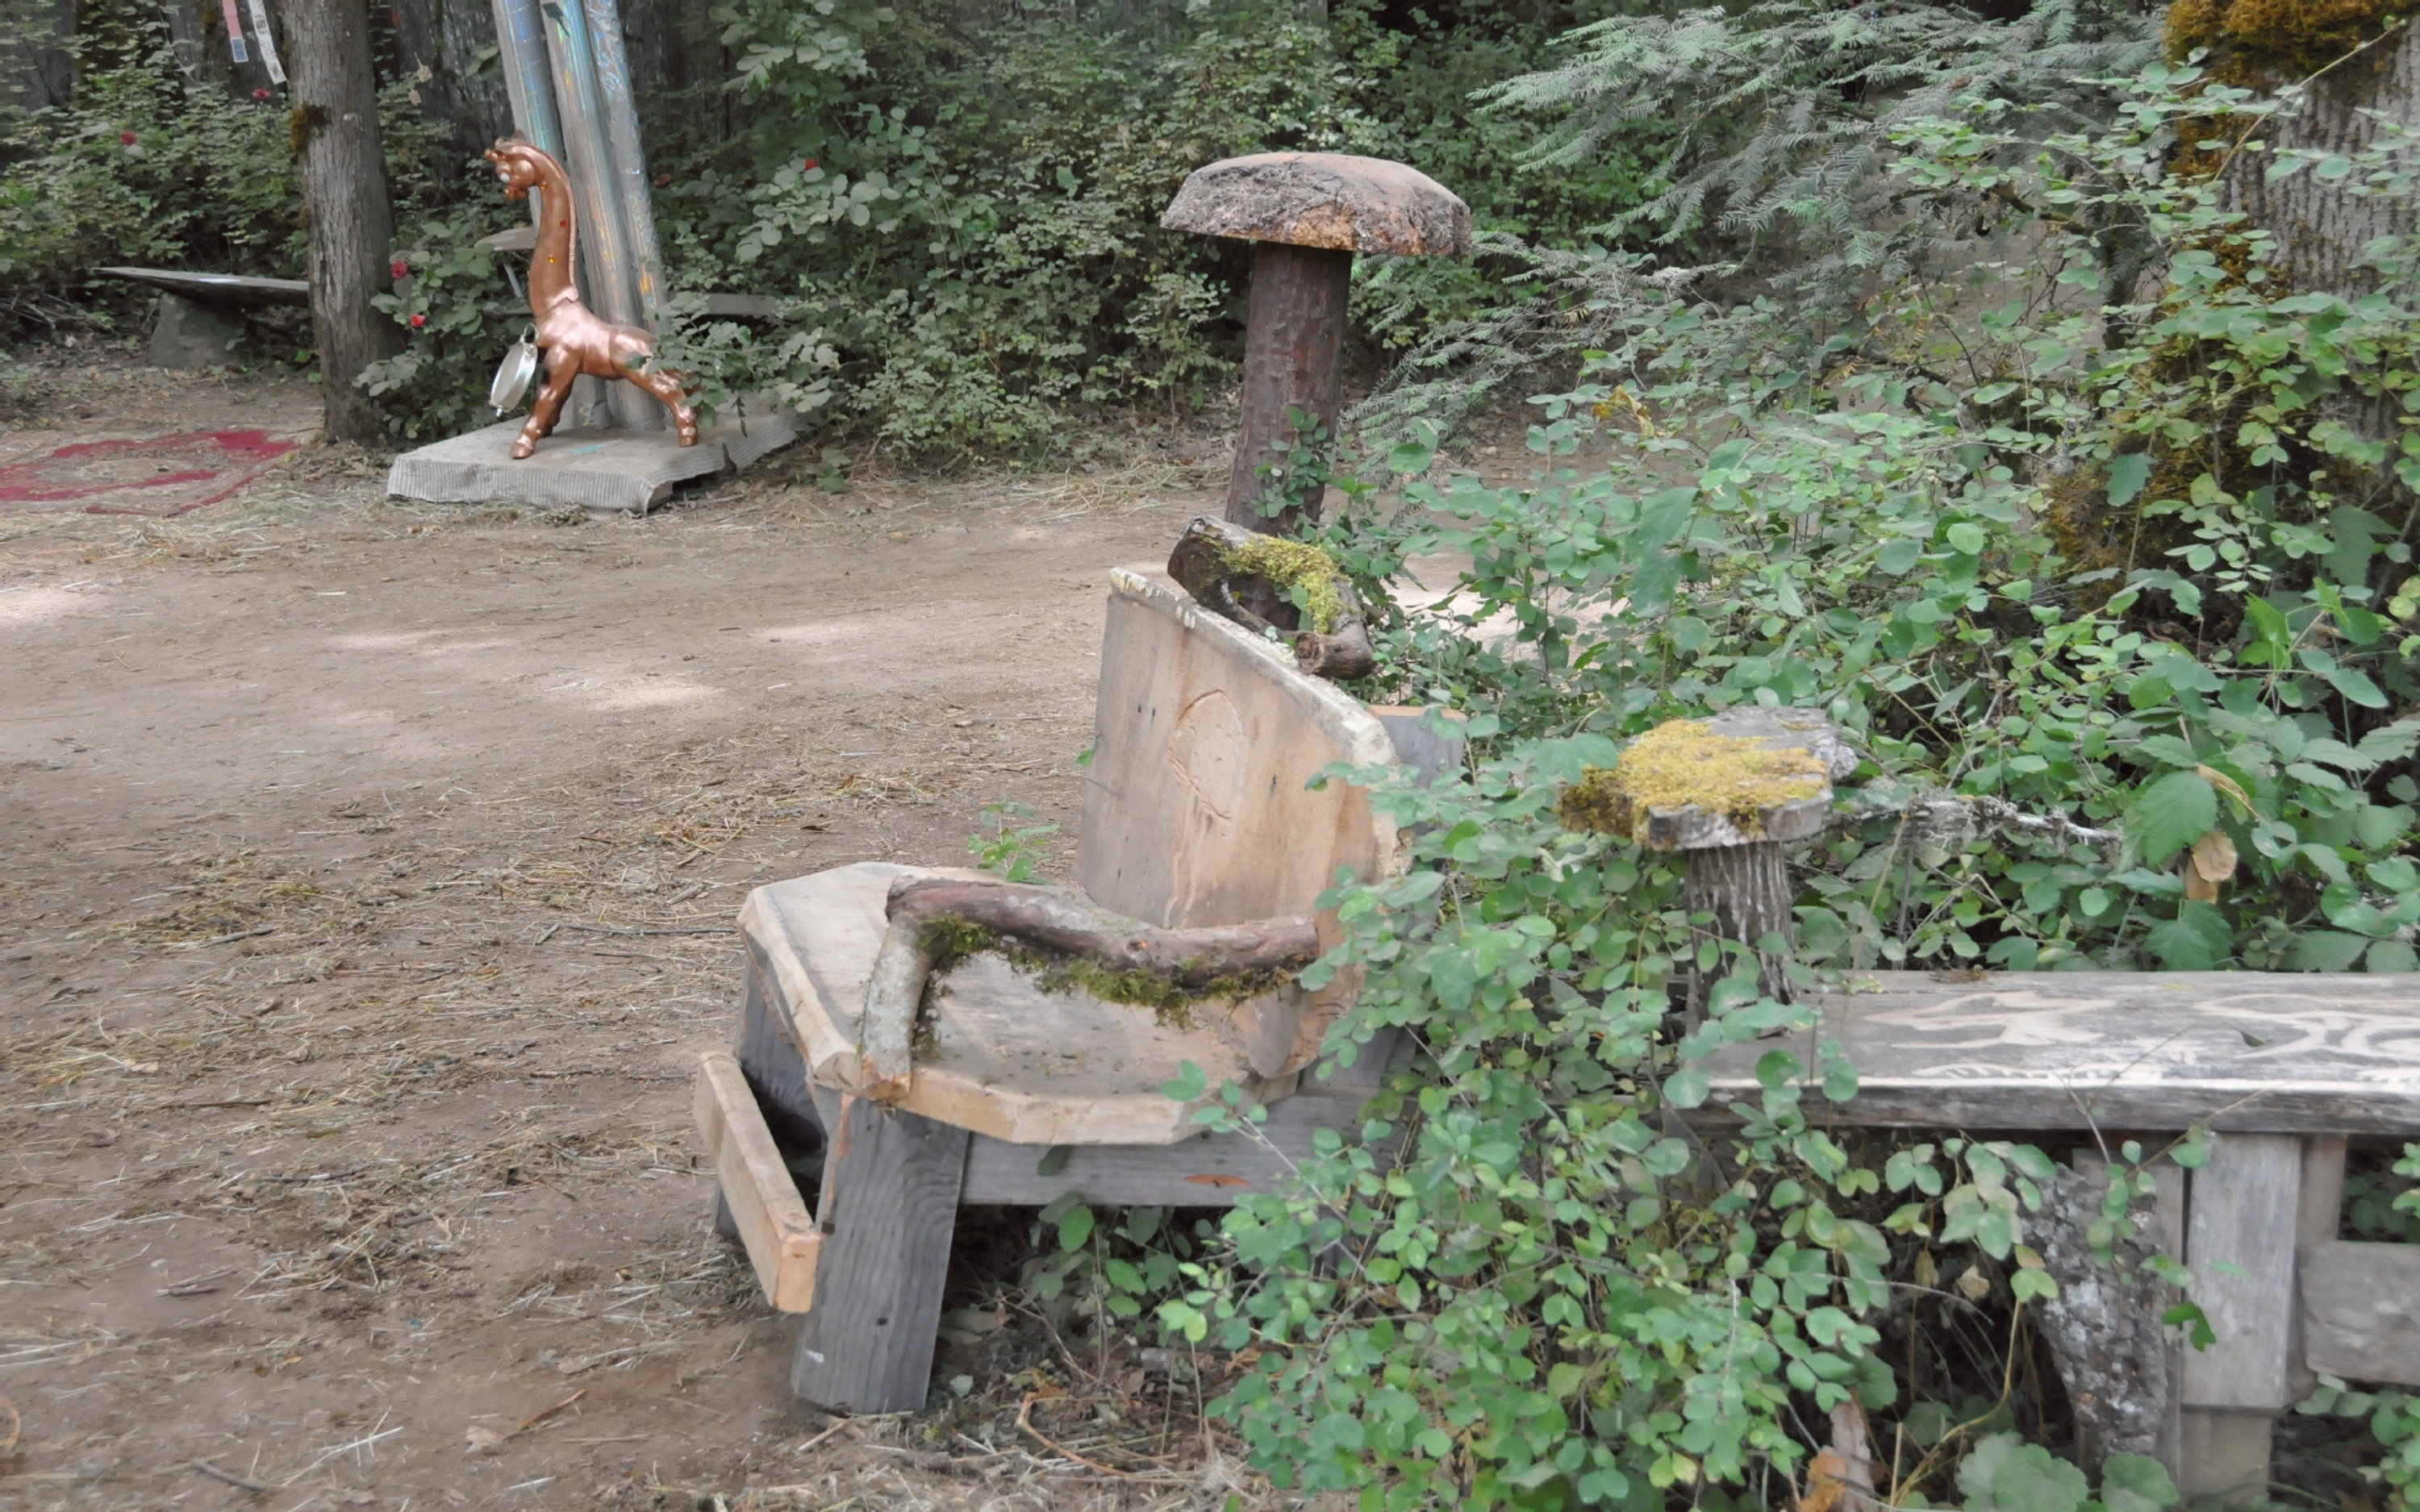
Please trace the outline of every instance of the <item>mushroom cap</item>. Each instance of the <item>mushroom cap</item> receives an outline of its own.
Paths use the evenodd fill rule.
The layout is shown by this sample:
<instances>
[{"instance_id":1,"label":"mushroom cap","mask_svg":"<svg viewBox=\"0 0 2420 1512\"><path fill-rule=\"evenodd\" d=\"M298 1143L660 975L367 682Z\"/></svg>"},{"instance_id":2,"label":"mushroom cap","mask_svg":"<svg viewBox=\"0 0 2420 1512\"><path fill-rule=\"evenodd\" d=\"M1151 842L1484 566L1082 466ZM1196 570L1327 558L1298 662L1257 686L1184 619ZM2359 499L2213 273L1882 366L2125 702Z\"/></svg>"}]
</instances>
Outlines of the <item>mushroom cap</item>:
<instances>
[{"instance_id":1,"label":"mushroom cap","mask_svg":"<svg viewBox=\"0 0 2420 1512\"><path fill-rule=\"evenodd\" d=\"M1191 173L1161 220L1163 228L1352 252L1421 255L1460 255L1470 250L1470 212L1464 201L1425 175L1396 162L1343 154L1282 152L1251 155L1217 162Z\"/></svg>"}]
</instances>

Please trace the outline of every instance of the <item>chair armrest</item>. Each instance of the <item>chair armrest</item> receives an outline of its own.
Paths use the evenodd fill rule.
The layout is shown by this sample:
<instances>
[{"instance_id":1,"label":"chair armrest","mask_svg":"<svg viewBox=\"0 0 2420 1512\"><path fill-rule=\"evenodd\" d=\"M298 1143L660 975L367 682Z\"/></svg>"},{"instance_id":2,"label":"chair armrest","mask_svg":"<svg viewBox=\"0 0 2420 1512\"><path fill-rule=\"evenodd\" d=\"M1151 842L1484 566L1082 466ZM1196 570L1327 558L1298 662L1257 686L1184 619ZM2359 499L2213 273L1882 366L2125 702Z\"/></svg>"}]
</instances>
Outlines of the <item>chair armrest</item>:
<instances>
[{"instance_id":1,"label":"chair armrest","mask_svg":"<svg viewBox=\"0 0 2420 1512\"><path fill-rule=\"evenodd\" d=\"M1163 929L1109 912L1078 895L1034 885L910 876L892 886L886 903L889 924L869 980L865 1011L860 1025L860 1051L865 1095L892 1104L907 1097L912 1081L911 1044L925 986L947 947L928 926L943 918L959 920L997 936L1125 970L1148 972L1188 989L1206 988L1224 977L1298 972L1322 953L1314 922L1306 915L1185 930Z\"/></svg>"}]
</instances>

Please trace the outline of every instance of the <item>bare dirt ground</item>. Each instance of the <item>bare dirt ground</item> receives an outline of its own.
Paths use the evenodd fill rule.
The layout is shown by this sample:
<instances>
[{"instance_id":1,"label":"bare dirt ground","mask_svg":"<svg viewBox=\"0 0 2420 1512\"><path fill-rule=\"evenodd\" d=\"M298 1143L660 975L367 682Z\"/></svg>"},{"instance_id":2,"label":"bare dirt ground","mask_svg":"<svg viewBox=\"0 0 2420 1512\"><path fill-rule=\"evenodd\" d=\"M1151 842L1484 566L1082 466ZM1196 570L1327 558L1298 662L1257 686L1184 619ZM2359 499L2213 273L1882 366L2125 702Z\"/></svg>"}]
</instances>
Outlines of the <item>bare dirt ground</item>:
<instances>
[{"instance_id":1,"label":"bare dirt ground","mask_svg":"<svg viewBox=\"0 0 2420 1512\"><path fill-rule=\"evenodd\" d=\"M1014 1425L1020 1396L1071 1391L1072 1360L949 1344L938 1375L980 1378L961 1410L841 1424L786 1392L789 1325L762 1307L743 1261L710 1232L711 1180L693 1160L687 1108L696 1054L729 1042L735 1026L735 910L752 884L869 857L962 863L987 800L1026 802L1074 839L1108 567L1155 567L1225 464L1171 451L1121 470L931 485L861 481L840 495L794 485L780 458L639 522L597 524L386 501L375 458L306 444L229 501L166 520L0 507L0 1507L1146 1506L1224 1499L1227 1468L1186 1393L1100 1408L1153 1416L1165 1453L1125 1480L1054 1454ZM0 431L0 465L76 441L235 425L307 438L317 395L301 382L194 379L103 363L57 375L39 412ZM1066 1443L1107 1442L1088 1408L1046 1418Z\"/></svg>"}]
</instances>

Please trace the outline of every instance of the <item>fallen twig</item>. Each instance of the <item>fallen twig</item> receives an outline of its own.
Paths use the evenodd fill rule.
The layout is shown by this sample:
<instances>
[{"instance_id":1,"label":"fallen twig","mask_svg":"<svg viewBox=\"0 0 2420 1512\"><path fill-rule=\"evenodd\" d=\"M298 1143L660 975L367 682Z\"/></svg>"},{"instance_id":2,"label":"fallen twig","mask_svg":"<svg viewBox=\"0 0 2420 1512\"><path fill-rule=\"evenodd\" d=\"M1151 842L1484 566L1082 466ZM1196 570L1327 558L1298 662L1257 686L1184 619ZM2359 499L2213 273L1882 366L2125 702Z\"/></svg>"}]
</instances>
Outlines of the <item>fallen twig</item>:
<instances>
[{"instance_id":1,"label":"fallen twig","mask_svg":"<svg viewBox=\"0 0 2420 1512\"><path fill-rule=\"evenodd\" d=\"M540 1422L569 1407L585 1396L587 1389L583 1387L577 1390L568 1397L540 1411L521 1422L516 1429L516 1433L525 1432Z\"/></svg>"},{"instance_id":2,"label":"fallen twig","mask_svg":"<svg viewBox=\"0 0 2420 1512\"><path fill-rule=\"evenodd\" d=\"M1028 1393L1023 1399L1017 1421L1018 1428L1059 1456L1109 1476L1125 1478L1125 1473L1069 1450L1051 1440L1032 1425L1030 1415L1032 1405L1041 1398L1039 1393Z\"/></svg>"},{"instance_id":3,"label":"fallen twig","mask_svg":"<svg viewBox=\"0 0 2420 1512\"><path fill-rule=\"evenodd\" d=\"M193 1469L209 1478L251 1493L265 1493L272 1489L268 1485L251 1480L218 1466L207 1459L197 1458L190 1462Z\"/></svg>"}]
</instances>

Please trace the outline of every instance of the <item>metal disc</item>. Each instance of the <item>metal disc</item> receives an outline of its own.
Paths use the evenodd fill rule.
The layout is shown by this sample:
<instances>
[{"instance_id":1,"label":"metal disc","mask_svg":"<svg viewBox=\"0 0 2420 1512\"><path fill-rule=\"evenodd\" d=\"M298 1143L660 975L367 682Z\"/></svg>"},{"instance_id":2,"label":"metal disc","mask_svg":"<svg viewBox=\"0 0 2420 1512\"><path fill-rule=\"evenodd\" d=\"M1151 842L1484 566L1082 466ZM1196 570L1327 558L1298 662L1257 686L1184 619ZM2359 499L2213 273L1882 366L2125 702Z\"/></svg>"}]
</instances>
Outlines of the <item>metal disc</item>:
<instances>
[{"instance_id":1,"label":"metal disc","mask_svg":"<svg viewBox=\"0 0 2420 1512\"><path fill-rule=\"evenodd\" d=\"M524 338L509 348L496 374L489 394L490 405L499 415L518 406L528 388L538 365L538 349Z\"/></svg>"}]
</instances>

